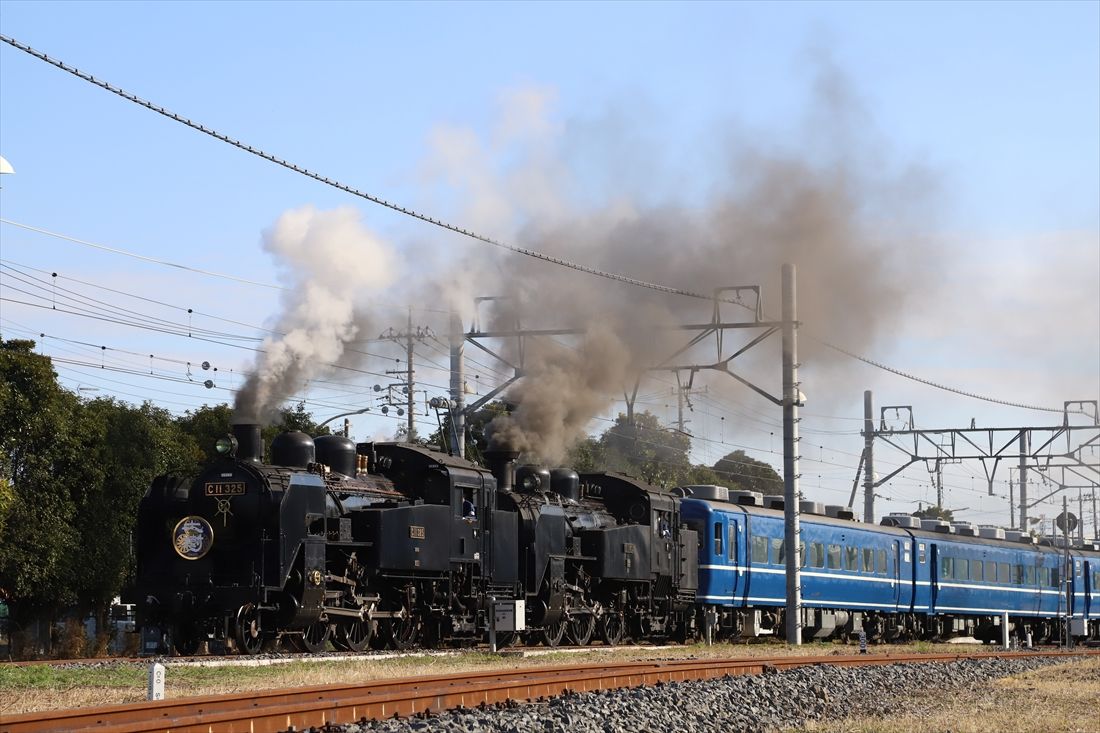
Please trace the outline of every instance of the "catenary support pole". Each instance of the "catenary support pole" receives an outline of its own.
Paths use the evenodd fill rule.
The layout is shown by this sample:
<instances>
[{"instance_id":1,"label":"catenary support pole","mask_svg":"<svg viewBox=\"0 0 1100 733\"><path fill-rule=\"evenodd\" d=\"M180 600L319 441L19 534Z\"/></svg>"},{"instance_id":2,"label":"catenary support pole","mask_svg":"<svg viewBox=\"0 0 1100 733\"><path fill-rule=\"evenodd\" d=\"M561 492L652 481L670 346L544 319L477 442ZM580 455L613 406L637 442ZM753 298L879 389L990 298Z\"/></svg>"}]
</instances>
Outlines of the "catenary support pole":
<instances>
[{"instance_id":1,"label":"catenary support pole","mask_svg":"<svg viewBox=\"0 0 1100 733\"><path fill-rule=\"evenodd\" d=\"M796 274L794 264L785 264L782 268L782 351L783 397L784 493L784 538L786 569L786 635L788 644L801 645L800 530L799 524L798 447L798 407L800 402L799 383L797 377L797 323Z\"/></svg>"},{"instance_id":2,"label":"catenary support pole","mask_svg":"<svg viewBox=\"0 0 1100 733\"><path fill-rule=\"evenodd\" d=\"M874 472L873 449L875 426L874 422L872 392L867 389L864 393L864 428L865 444L864 453L865 457L864 498L864 523L874 523Z\"/></svg>"},{"instance_id":3,"label":"catenary support pole","mask_svg":"<svg viewBox=\"0 0 1100 733\"><path fill-rule=\"evenodd\" d=\"M451 412L451 417L458 445L453 448L458 456L464 458L466 449L465 442L465 388L464 365L464 348L465 338L462 328L461 317L455 312L451 313L449 328L450 362L451 371L450 384L450 396L455 405Z\"/></svg>"},{"instance_id":4,"label":"catenary support pole","mask_svg":"<svg viewBox=\"0 0 1100 733\"><path fill-rule=\"evenodd\" d=\"M1027 461L1028 457L1027 442L1027 430L1021 430L1019 440L1020 444L1019 477L1019 525L1018 529L1023 532L1027 532Z\"/></svg>"}]
</instances>

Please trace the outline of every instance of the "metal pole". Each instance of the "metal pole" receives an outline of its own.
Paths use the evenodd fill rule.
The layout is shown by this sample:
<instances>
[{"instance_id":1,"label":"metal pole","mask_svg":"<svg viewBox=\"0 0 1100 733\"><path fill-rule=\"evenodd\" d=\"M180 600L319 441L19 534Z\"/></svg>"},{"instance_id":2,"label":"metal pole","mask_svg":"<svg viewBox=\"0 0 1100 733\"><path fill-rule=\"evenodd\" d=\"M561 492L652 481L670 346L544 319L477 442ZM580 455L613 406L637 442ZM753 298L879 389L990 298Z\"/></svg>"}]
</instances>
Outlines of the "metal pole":
<instances>
[{"instance_id":1,"label":"metal pole","mask_svg":"<svg viewBox=\"0 0 1100 733\"><path fill-rule=\"evenodd\" d=\"M451 399L455 403L455 407L451 412L451 417L458 444L454 449L459 457L465 458L465 403L464 388L465 384L464 373L464 337L460 316L453 311L450 318L450 326L449 330L451 379L450 386Z\"/></svg>"},{"instance_id":2,"label":"metal pole","mask_svg":"<svg viewBox=\"0 0 1100 733\"><path fill-rule=\"evenodd\" d=\"M684 433L683 406L684 390L683 386L678 384L676 388L678 400L678 414L677 425L679 432Z\"/></svg>"},{"instance_id":3,"label":"metal pole","mask_svg":"<svg viewBox=\"0 0 1100 733\"><path fill-rule=\"evenodd\" d=\"M1083 544L1085 539L1084 530L1084 520L1085 518L1083 500L1083 494L1081 489L1079 489L1078 504L1079 504L1078 519L1078 539Z\"/></svg>"},{"instance_id":4,"label":"metal pole","mask_svg":"<svg viewBox=\"0 0 1100 733\"><path fill-rule=\"evenodd\" d=\"M1063 582L1065 583L1066 613L1064 621L1064 646L1068 649L1071 645L1071 625L1073 596L1072 590L1073 566L1070 557L1068 501L1067 497L1063 493L1063 511L1061 519L1064 547L1064 565Z\"/></svg>"},{"instance_id":5,"label":"metal pole","mask_svg":"<svg viewBox=\"0 0 1100 733\"><path fill-rule=\"evenodd\" d=\"M1097 492L1100 487L1094 486L1092 494L1092 506L1093 528L1093 537L1100 539L1100 523L1098 523L1097 500Z\"/></svg>"},{"instance_id":6,"label":"metal pole","mask_svg":"<svg viewBox=\"0 0 1100 733\"><path fill-rule=\"evenodd\" d=\"M871 523L875 522L874 513L874 464L873 457L874 425L872 394L871 390L865 390L864 395L864 428L865 446L864 450L865 460L864 493L864 522Z\"/></svg>"},{"instance_id":7,"label":"metal pole","mask_svg":"<svg viewBox=\"0 0 1100 733\"><path fill-rule=\"evenodd\" d=\"M1019 529L1023 532L1027 532L1027 460L1028 455L1027 446L1027 432L1022 429L1020 434L1019 463Z\"/></svg>"},{"instance_id":8,"label":"metal pole","mask_svg":"<svg viewBox=\"0 0 1100 733\"><path fill-rule=\"evenodd\" d=\"M798 455L798 408L800 400L797 375L796 302L796 274L794 265L786 264L782 266L782 347L783 403L784 481L784 529L786 561L786 634L788 644L801 645L801 597L800 581Z\"/></svg>"},{"instance_id":9,"label":"metal pole","mask_svg":"<svg viewBox=\"0 0 1100 733\"><path fill-rule=\"evenodd\" d=\"M1014 489L1014 485L1011 479L1008 481L1009 495L1009 500L1010 520L1008 526L1010 529L1015 528L1015 510Z\"/></svg>"},{"instance_id":10,"label":"metal pole","mask_svg":"<svg viewBox=\"0 0 1100 733\"><path fill-rule=\"evenodd\" d=\"M406 411L407 409L407 440L411 442L414 436L414 409L415 403L413 373L413 339L412 310L411 305L408 310L408 316L406 340L407 360L407 381L408 389Z\"/></svg>"},{"instance_id":11,"label":"metal pole","mask_svg":"<svg viewBox=\"0 0 1100 733\"><path fill-rule=\"evenodd\" d=\"M938 459L935 464L936 472L937 507L938 508L943 510L943 491L942 468L942 464Z\"/></svg>"}]
</instances>

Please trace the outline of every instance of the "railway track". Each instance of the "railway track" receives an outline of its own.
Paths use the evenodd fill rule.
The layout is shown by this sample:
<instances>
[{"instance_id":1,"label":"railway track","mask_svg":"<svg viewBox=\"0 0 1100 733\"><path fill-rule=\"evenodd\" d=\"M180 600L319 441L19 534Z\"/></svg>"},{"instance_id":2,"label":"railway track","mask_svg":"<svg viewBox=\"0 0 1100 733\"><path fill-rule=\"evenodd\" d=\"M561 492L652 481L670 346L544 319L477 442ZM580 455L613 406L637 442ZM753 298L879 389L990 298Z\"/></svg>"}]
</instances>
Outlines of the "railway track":
<instances>
[{"instance_id":1,"label":"railway track","mask_svg":"<svg viewBox=\"0 0 1100 733\"><path fill-rule=\"evenodd\" d=\"M1079 657L1099 654L1094 651L1056 652L1031 652L853 655L657 661L556 666L547 668L406 678L349 685L334 685L187 698L102 707L50 711L7 717L0 722L0 733L45 733L86 729L103 733L235 733L242 731L261 733L344 723L491 704L509 700L529 701L561 694L566 690L580 692L740 675L752 675L810 665L858 666L924 662L949 662L967 659L1049 656Z\"/></svg>"}]
</instances>

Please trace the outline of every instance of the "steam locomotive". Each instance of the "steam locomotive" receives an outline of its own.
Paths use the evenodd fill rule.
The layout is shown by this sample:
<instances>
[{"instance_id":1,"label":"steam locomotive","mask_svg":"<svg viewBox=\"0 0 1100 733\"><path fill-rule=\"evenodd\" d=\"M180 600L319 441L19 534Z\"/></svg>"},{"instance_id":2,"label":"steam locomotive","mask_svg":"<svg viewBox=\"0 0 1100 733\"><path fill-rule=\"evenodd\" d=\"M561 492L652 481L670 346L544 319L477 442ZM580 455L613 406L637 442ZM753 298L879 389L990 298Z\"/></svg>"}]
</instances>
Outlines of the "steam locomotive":
<instances>
[{"instance_id":1,"label":"steam locomotive","mask_svg":"<svg viewBox=\"0 0 1100 733\"><path fill-rule=\"evenodd\" d=\"M311 653L333 646L346 650L477 644L491 634L497 643L586 644L597 638L611 646L627 639L688 641L703 633L716 639L782 634L786 606L782 499L706 485L663 491L623 475L515 465L517 452L487 452L488 469L454 456L405 443L354 443L344 437L285 433L275 438L266 464L258 425L238 425L218 445L220 455L197 475L157 477L140 504L135 541L137 574L131 593L149 652L169 644L182 654L192 654L202 645L252 654L281 642ZM965 634L990 642L1000 637L1006 617L1013 637L1054 638L1065 621L1074 637L1100 639L1100 540L1067 547L998 529L887 516L881 526L856 522L849 511L802 501L800 554L803 638L843 637L864 632L869 639L942 638Z\"/></svg>"},{"instance_id":2,"label":"steam locomotive","mask_svg":"<svg viewBox=\"0 0 1100 733\"><path fill-rule=\"evenodd\" d=\"M698 537L681 522L676 498L625 476L514 465L518 453L489 452L491 470L451 455L406 443L354 443L344 437L282 433L271 444L271 461L265 464L259 426L246 423L218 442L219 456L196 476L158 476L140 504L135 542L137 565L133 594L141 626L154 646L167 639L179 654L194 654L205 641L253 655L280 641L312 653L331 645L346 650L477 643L492 626L502 647L522 633L529 642L588 644L596 635L609 645L632 638L686 638L694 633ZM498 612L512 620L497 624Z\"/></svg>"}]
</instances>

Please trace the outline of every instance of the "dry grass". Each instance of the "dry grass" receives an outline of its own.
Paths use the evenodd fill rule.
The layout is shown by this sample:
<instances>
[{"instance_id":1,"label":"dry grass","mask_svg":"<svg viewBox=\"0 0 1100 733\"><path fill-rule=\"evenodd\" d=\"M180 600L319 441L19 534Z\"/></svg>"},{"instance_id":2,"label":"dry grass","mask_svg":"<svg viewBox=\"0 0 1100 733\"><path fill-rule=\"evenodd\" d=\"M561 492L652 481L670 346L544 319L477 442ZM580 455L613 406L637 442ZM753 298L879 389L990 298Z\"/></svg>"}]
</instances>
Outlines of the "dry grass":
<instances>
[{"instance_id":1,"label":"dry grass","mask_svg":"<svg viewBox=\"0 0 1100 733\"><path fill-rule=\"evenodd\" d=\"M1069 662L994 681L984 689L951 691L946 696L943 690L930 689L919 692L899 704L898 713L882 717L867 717L807 724L804 730L842 733L1095 733L1100 730L1100 659L1091 659Z\"/></svg>"},{"instance_id":2,"label":"dry grass","mask_svg":"<svg viewBox=\"0 0 1100 733\"><path fill-rule=\"evenodd\" d=\"M795 648L773 643L729 644L607 649L597 647L581 653L557 652L527 657L493 655L476 651L446 656L416 656L388 659L364 657L352 660L296 662L262 667L168 667L165 694L169 698L245 692L254 690L361 682L380 679L556 665L694 658L727 658L790 655L842 655L858 653L858 646L816 642ZM146 671L138 666L96 669L60 670L42 665L19 667L0 665L0 716L34 711L135 702L145 699ZM870 647L870 654L906 652L967 652L979 650L973 646L918 644L900 647Z\"/></svg>"}]
</instances>

